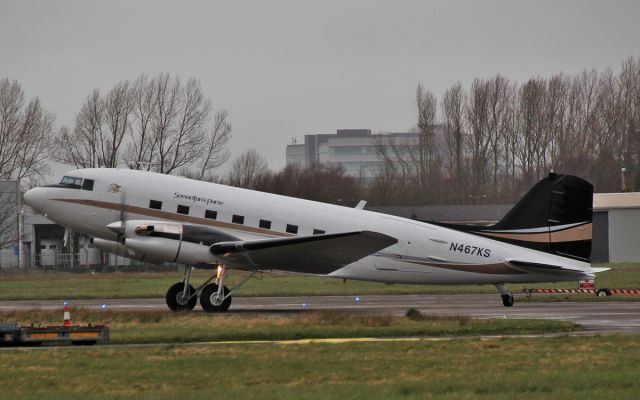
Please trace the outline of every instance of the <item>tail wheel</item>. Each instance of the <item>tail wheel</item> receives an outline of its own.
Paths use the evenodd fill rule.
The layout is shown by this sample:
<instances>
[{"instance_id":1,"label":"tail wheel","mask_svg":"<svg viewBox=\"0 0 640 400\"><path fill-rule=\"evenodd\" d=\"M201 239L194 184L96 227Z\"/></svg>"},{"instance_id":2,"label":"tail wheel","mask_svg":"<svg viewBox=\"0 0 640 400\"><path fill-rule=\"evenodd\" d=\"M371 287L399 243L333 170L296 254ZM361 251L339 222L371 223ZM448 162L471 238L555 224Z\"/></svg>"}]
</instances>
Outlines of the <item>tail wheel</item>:
<instances>
[{"instance_id":1,"label":"tail wheel","mask_svg":"<svg viewBox=\"0 0 640 400\"><path fill-rule=\"evenodd\" d=\"M609 289L599 289L596 293L598 297L604 297L612 295Z\"/></svg>"},{"instance_id":2,"label":"tail wheel","mask_svg":"<svg viewBox=\"0 0 640 400\"><path fill-rule=\"evenodd\" d=\"M171 286L168 290L166 294L166 302L169 308L173 311L187 311L192 310L195 306L197 302L197 296L194 296L195 290L190 284L188 287L187 294L188 295L184 296L184 284L182 281Z\"/></svg>"},{"instance_id":3,"label":"tail wheel","mask_svg":"<svg viewBox=\"0 0 640 400\"><path fill-rule=\"evenodd\" d=\"M209 284L204 287L201 293L200 298L200 303L204 311L209 313L218 312L223 312L228 310L231 304L232 299L230 295L223 300L220 300L229 294L228 288L224 285L221 299L218 295L218 285L214 284Z\"/></svg>"}]
</instances>

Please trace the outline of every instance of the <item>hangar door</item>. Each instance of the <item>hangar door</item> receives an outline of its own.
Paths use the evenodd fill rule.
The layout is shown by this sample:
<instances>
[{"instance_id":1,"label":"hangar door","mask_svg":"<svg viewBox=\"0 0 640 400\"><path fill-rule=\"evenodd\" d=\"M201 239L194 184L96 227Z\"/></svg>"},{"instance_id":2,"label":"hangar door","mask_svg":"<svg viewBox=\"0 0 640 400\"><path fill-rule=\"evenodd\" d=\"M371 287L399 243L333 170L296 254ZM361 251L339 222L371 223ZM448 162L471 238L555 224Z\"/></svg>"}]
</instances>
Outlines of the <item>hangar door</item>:
<instances>
[{"instance_id":1,"label":"hangar door","mask_svg":"<svg viewBox=\"0 0 640 400\"><path fill-rule=\"evenodd\" d=\"M593 231L591 260L594 262L609 262L609 230L608 211L593 212Z\"/></svg>"}]
</instances>

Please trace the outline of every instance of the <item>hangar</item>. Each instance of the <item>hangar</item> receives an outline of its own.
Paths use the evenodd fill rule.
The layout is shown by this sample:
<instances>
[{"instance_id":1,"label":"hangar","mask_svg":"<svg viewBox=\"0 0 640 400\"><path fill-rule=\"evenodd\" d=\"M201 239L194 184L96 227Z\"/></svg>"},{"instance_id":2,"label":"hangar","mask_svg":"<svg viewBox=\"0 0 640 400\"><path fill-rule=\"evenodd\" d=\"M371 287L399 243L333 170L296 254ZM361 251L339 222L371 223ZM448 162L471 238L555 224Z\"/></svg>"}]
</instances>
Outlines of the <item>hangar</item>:
<instances>
[{"instance_id":1,"label":"hangar","mask_svg":"<svg viewBox=\"0 0 640 400\"><path fill-rule=\"evenodd\" d=\"M596 262L610 262L614 263L627 262L640 262L640 192L631 192L629 193L599 193L594 195L594 207L593 242L592 259Z\"/></svg>"}]
</instances>

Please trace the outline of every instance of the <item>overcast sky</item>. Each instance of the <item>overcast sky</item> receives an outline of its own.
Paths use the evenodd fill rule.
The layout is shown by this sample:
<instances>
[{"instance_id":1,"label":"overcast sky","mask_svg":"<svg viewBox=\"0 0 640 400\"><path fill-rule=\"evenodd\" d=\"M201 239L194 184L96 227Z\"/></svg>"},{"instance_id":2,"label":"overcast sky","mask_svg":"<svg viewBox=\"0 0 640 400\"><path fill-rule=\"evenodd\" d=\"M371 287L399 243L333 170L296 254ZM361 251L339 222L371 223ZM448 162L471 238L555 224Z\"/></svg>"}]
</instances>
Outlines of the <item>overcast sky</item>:
<instances>
[{"instance_id":1,"label":"overcast sky","mask_svg":"<svg viewBox=\"0 0 640 400\"><path fill-rule=\"evenodd\" d=\"M487 78L498 73L519 81L559 72L576 73L586 68L617 68L627 56L640 57L640 1L388 1L199 1L0 1L0 76L20 80L28 97L39 96L46 108L57 114L57 125L70 125L88 93L94 88L106 91L118 81L161 72L199 78L215 109L227 109L233 127L232 154L254 147L265 154L272 169L284 166L286 144L309 133L333 133L340 128L369 128L375 132L407 130L415 125L415 91L419 82L439 96L457 80L466 86L475 77Z\"/></svg>"}]
</instances>

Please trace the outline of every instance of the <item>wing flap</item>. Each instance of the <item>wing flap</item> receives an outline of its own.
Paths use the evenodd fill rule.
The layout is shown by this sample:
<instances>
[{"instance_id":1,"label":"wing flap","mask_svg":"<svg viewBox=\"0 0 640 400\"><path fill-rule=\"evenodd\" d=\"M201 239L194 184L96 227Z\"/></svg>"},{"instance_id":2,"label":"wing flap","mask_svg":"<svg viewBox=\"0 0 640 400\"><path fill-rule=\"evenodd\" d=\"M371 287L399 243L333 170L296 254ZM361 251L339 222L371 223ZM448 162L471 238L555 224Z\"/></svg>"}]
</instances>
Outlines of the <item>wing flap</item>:
<instances>
[{"instance_id":1,"label":"wing flap","mask_svg":"<svg viewBox=\"0 0 640 400\"><path fill-rule=\"evenodd\" d=\"M397 243L397 239L380 233L368 231L341 233L246 241L224 242L216 243L210 247L211 253L222 262L239 268L262 269L273 269L292 272L320 274L327 274L392 245Z\"/></svg>"}]
</instances>

